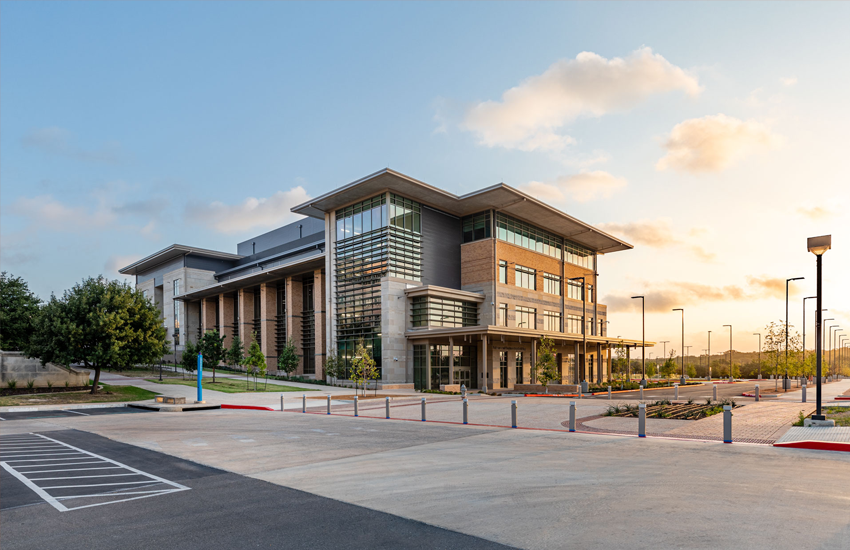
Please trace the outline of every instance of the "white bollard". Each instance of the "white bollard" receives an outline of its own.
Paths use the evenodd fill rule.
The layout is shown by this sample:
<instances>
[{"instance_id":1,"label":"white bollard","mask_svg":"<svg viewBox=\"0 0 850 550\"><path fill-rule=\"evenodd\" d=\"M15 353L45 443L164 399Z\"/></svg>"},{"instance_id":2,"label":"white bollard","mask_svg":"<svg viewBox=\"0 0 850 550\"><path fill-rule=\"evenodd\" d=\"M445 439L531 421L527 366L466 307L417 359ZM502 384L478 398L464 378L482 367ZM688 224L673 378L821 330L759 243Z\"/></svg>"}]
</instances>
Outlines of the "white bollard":
<instances>
[{"instance_id":1,"label":"white bollard","mask_svg":"<svg viewBox=\"0 0 850 550\"><path fill-rule=\"evenodd\" d=\"M638 432L639 437L644 438L646 437L646 404L640 402L639 407L639 434Z\"/></svg>"},{"instance_id":2,"label":"white bollard","mask_svg":"<svg viewBox=\"0 0 850 550\"><path fill-rule=\"evenodd\" d=\"M715 384L713 387L713 395L712 399L713 401L717 401L717 387Z\"/></svg>"},{"instance_id":3,"label":"white bollard","mask_svg":"<svg viewBox=\"0 0 850 550\"><path fill-rule=\"evenodd\" d=\"M354 416L356 417L360 416L358 414L358 396L354 396Z\"/></svg>"},{"instance_id":4,"label":"white bollard","mask_svg":"<svg viewBox=\"0 0 850 550\"><path fill-rule=\"evenodd\" d=\"M330 415L331 413L331 395L328 395L327 398L327 414Z\"/></svg>"},{"instance_id":5,"label":"white bollard","mask_svg":"<svg viewBox=\"0 0 850 550\"><path fill-rule=\"evenodd\" d=\"M570 401L569 408L569 432L576 432L576 405L575 401Z\"/></svg>"},{"instance_id":6,"label":"white bollard","mask_svg":"<svg viewBox=\"0 0 850 550\"><path fill-rule=\"evenodd\" d=\"M302 397L302 413L306 413L306 394L303 394Z\"/></svg>"},{"instance_id":7,"label":"white bollard","mask_svg":"<svg viewBox=\"0 0 850 550\"><path fill-rule=\"evenodd\" d=\"M386 397L385 399L386 419L390 419L390 397Z\"/></svg>"},{"instance_id":8,"label":"white bollard","mask_svg":"<svg viewBox=\"0 0 850 550\"><path fill-rule=\"evenodd\" d=\"M758 402L760 401L760 389L758 384L756 384L755 387L755 401Z\"/></svg>"},{"instance_id":9,"label":"white bollard","mask_svg":"<svg viewBox=\"0 0 850 550\"><path fill-rule=\"evenodd\" d=\"M517 428L517 404L516 400L512 400L511 404L512 424L512 428Z\"/></svg>"},{"instance_id":10,"label":"white bollard","mask_svg":"<svg viewBox=\"0 0 850 550\"><path fill-rule=\"evenodd\" d=\"M280 409L282 413L284 410L284 396L282 393L280 397L280 402L281 407Z\"/></svg>"},{"instance_id":11,"label":"white bollard","mask_svg":"<svg viewBox=\"0 0 850 550\"><path fill-rule=\"evenodd\" d=\"M611 400L612 396L612 388L613 387L609 386L607 388L608 395L608 399Z\"/></svg>"},{"instance_id":12,"label":"white bollard","mask_svg":"<svg viewBox=\"0 0 850 550\"><path fill-rule=\"evenodd\" d=\"M674 399L677 400L679 399L679 384L677 383L678 384L674 384Z\"/></svg>"},{"instance_id":13,"label":"white bollard","mask_svg":"<svg viewBox=\"0 0 850 550\"><path fill-rule=\"evenodd\" d=\"M424 397L422 398L421 399L421 419L423 422L426 421L426 398Z\"/></svg>"}]
</instances>

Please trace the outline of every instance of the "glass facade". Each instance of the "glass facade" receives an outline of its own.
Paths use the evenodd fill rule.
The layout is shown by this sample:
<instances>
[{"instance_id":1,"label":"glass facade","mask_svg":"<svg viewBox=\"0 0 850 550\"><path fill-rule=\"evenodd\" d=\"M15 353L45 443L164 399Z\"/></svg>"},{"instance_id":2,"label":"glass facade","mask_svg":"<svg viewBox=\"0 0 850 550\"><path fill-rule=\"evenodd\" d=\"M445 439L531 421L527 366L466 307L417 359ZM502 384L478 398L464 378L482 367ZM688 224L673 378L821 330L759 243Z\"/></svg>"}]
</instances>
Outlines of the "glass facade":
<instances>
[{"instance_id":1,"label":"glass facade","mask_svg":"<svg viewBox=\"0 0 850 550\"><path fill-rule=\"evenodd\" d=\"M463 242L465 243L483 239L491 238L491 217L490 210L473 215L467 216L462 219L463 235Z\"/></svg>"},{"instance_id":2,"label":"glass facade","mask_svg":"<svg viewBox=\"0 0 850 550\"><path fill-rule=\"evenodd\" d=\"M573 334L582 334L582 317L575 315L567 315L565 322L565 332Z\"/></svg>"},{"instance_id":3,"label":"glass facade","mask_svg":"<svg viewBox=\"0 0 850 550\"><path fill-rule=\"evenodd\" d=\"M382 277L389 275L413 281L421 281L421 207L417 202L392 194L383 194L336 211L336 231L337 235L335 267L336 271L336 331L338 356L349 366L357 345L361 340L381 370L381 309L380 284Z\"/></svg>"},{"instance_id":4,"label":"glass facade","mask_svg":"<svg viewBox=\"0 0 850 550\"><path fill-rule=\"evenodd\" d=\"M535 269L519 265L515 265L515 285L518 287L527 289L536 290L536 271Z\"/></svg>"},{"instance_id":5,"label":"glass facade","mask_svg":"<svg viewBox=\"0 0 850 550\"><path fill-rule=\"evenodd\" d=\"M544 272L544 292L555 295L561 295L561 280L560 276Z\"/></svg>"},{"instance_id":6,"label":"glass facade","mask_svg":"<svg viewBox=\"0 0 850 550\"><path fill-rule=\"evenodd\" d=\"M450 371L450 352L453 348L448 345L439 345L431 344L430 348L431 368L430 389L439 389L441 384L464 383L469 389L471 381L475 380L477 370L476 365L476 346L453 346L455 375L454 380L464 380L460 382L451 382ZM416 354L413 359L416 361Z\"/></svg>"},{"instance_id":7,"label":"glass facade","mask_svg":"<svg viewBox=\"0 0 850 550\"><path fill-rule=\"evenodd\" d=\"M555 234L501 213L496 213L496 219L497 237L501 240L538 252L560 259L562 258L562 246L566 251L565 261L591 270L595 269L595 255L591 250L566 240Z\"/></svg>"},{"instance_id":8,"label":"glass facade","mask_svg":"<svg viewBox=\"0 0 850 550\"><path fill-rule=\"evenodd\" d=\"M428 389L427 384L427 346L425 345L413 345L414 386L416 390Z\"/></svg>"},{"instance_id":9,"label":"glass facade","mask_svg":"<svg viewBox=\"0 0 850 550\"><path fill-rule=\"evenodd\" d=\"M516 306L516 328L527 328L536 329L536 309L522 306Z\"/></svg>"},{"instance_id":10,"label":"glass facade","mask_svg":"<svg viewBox=\"0 0 850 550\"><path fill-rule=\"evenodd\" d=\"M499 351L500 377L500 388L507 388L508 380L508 351Z\"/></svg>"},{"instance_id":11,"label":"glass facade","mask_svg":"<svg viewBox=\"0 0 850 550\"><path fill-rule=\"evenodd\" d=\"M543 316L544 326L544 331L560 332L561 316L559 312L547 311L544 310Z\"/></svg>"},{"instance_id":12,"label":"glass facade","mask_svg":"<svg viewBox=\"0 0 850 550\"><path fill-rule=\"evenodd\" d=\"M435 326L440 327L465 327L478 325L478 308L477 303L430 296L413 297L411 311L411 321L413 327Z\"/></svg>"},{"instance_id":13,"label":"glass facade","mask_svg":"<svg viewBox=\"0 0 850 550\"><path fill-rule=\"evenodd\" d=\"M515 354L516 378L516 384L523 384L523 352L517 351Z\"/></svg>"},{"instance_id":14,"label":"glass facade","mask_svg":"<svg viewBox=\"0 0 850 550\"><path fill-rule=\"evenodd\" d=\"M582 283L579 281L575 281L571 280L567 282L567 297L571 299L579 300L579 301L583 300L582 293Z\"/></svg>"}]
</instances>

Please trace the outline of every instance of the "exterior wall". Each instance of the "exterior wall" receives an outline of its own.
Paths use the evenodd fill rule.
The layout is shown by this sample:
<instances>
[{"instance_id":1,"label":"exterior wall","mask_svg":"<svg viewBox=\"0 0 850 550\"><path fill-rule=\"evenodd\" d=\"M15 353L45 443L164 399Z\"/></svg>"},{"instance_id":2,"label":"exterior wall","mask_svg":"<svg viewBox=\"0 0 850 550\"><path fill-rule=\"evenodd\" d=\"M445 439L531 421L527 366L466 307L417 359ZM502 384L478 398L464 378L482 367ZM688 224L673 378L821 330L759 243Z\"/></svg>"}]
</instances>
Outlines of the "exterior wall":
<instances>
[{"instance_id":1,"label":"exterior wall","mask_svg":"<svg viewBox=\"0 0 850 550\"><path fill-rule=\"evenodd\" d=\"M234 303L233 296L228 294L219 294L219 332L221 336L224 336L223 345L228 348L230 347L234 334L232 326L232 322L234 311Z\"/></svg>"},{"instance_id":2,"label":"exterior wall","mask_svg":"<svg viewBox=\"0 0 850 550\"><path fill-rule=\"evenodd\" d=\"M461 256L462 232L461 219L435 210L423 205L421 211L422 269L422 284L457 289L461 289Z\"/></svg>"},{"instance_id":3,"label":"exterior wall","mask_svg":"<svg viewBox=\"0 0 850 550\"><path fill-rule=\"evenodd\" d=\"M199 335L201 331L201 303L197 301L183 304L186 330L185 335L186 340L181 343L185 346L186 341L190 341L196 344L199 340Z\"/></svg>"},{"instance_id":4,"label":"exterior wall","mask_svg":"<svg viewBox=\"0 0 850 550\"><path fill-rule=\"evenodd\" d=\"M154 289L155 299L163 305L161 309L168 337L172 342L172 350L174 349L173 342L174 318L174 280L180 279L180 293L183 294L215 283L214 272L190 268L181 267L162 275L162 286ZM180 325L180 344L176 348L178 353L185 349L186 337L190 337L194 342L197 338L199 311L189 307L185 303L181 306ZM149 279L136 287L144 290L153 279Z\"/></svg>"},{"instance_id":5,"label":"exterior wall","mask_svg":"<svg viewBox=\"0 0 850 550\"><path fill-rule=\"evenodd\" d=\"M260 307L262 351L266 358L270 371L277 370L277 354L275 344L276 336L275 332L276 322L276 317L277 281L260 284Z\"/></svg>"},{"instance_id":6,"label":"exterior wall","mask_svg":"<svg viewBox=\"0 0 850 550\"><path fill-rule=\"evenodd\" d=\"M381 381L385 384L412 384L412 354L408 374L408 343L404 333L409 321L410 315L408 301L403 291L410 285L407 281L400 279L387 277L382 280L381 287L382 316L381 321L382 371Z\"/></svg>"},{"instance_id":7,"label":"exterior wall","mask_svg":"<svg viewBox=\"0 0 850 550\"><path fill-rule=\"evenodd\" d=\"M204 299L201 302L202 328L203 332L217 330L219 328L216 324L216 306L219 300L218 296Z\"/></svg>"},{"instance_id":8,"label":"exterior wall","mask_svg":"<svg viewBox=\"0 0 850 550\"><path fill-rule=\"evenodd\" d=\"M496 324L494 298L494 286L495 268L494 239L486 239L461 245L461 290L483 293L486 299L479 306L479 324L486 326Z\"/></svg>"},{"instance_id":9,"label":"exterior wall","mask_svg":"<svg viewBox=\"0 0 850 550\"><path fill-rule=\"evenodd\" d=\"M247 351L253 341L252 335L253 329L254 307L254 295L253 288L243 288L238 290L239 296L239 336L242 341L247 353Z\"/></svg>"},{"instance_id":10,"label":"exterior wall","mask_svg":"<svg viewBox=\"0 0 850 550\"><path fill-rule=\"evenodd\" d=\"M301 318L303 307L303 288L301 280L291 277L287 277L286 284L287 299L286 304L287 328L287 340L292 339L299 352L299 364L295 374L303 375L303 357L301 353L301 345L302 331Z\"/></svg>"},{"instance_id":11,"label":"exterior wall","mask_svg":"<svg viewBox=\"0 0 850 550\"><path fill-rule=\"evenodd\" d=\"M314 289L315 343L315 377L318 381L324 378L324 367L326 355L325 341L326 335L325 316L327 303L325 289L325 275L322 269L314 270Z\"/></svg>"}]
</instances>

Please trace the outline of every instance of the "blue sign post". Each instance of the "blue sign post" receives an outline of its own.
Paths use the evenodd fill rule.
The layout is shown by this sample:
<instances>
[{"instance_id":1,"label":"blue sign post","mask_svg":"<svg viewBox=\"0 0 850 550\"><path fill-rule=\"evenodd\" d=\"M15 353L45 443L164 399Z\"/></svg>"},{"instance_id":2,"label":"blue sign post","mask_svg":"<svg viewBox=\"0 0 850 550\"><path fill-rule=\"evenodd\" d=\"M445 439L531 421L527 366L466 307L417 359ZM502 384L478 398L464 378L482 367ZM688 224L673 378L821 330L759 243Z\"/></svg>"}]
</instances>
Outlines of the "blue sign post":
<instances>
[{"instance_id":1,"label":"blue sign post","mask_svg":"<svg viewBox=\"0 0 850 550\"><path fill-rule=\"evenodd\" d=\"M196 403L204 403L202 395L202 389L203 367L203 358L202 354L198 354L197 375L197 399Z\"/></svg>"}]
</instances>

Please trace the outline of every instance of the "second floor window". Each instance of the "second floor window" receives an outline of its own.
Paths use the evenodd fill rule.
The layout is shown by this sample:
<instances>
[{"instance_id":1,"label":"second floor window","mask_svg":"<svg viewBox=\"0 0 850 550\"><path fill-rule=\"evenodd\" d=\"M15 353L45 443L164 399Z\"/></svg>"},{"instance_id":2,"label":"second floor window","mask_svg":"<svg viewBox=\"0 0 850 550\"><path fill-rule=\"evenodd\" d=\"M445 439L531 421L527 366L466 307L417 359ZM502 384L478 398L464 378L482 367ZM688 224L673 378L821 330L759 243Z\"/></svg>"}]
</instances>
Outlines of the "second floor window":
<instances>
[{"instance_id":1,"label":"second floor window","mask_svg":"<svg viewBox=\"0 0 850 550\"><path fill-rule=\"evenodd\" d=\"M536 309L522 306L516 306L516 328L527 328L536 329Z\"/></svg>"},{"instance_id":2,"label":"second floor window","mask_svg":"<svg viewBox=\"0 0 850 550\"><path fill-rule=\"evenodd\" d=\"M582 320L581 316L573 315L567 315L565 325L565 332L575 334L582 334Z\"/></svg>"},{"instance_id":3,"label":"second floor window","mask_svg":"<svg viewBox=\"0 0 850 550\"><path fill-rule=\"evenodd\" d=\"M507 261L501 260L499 262L498 271L499 283L507 284Z\"/></svg>"},{"instance_id":4,"label":"second floor window","mask_svg":"<svg viewBox=\"0 0 850 550\"><path fill-rule=\"evenodd\" d=\"M581 281L577 281L569 280L567 286L567 297L571 299L582 300L582 285Z\"/></svg>"},{"instance_id":5,"label":"second floor window","mask_svg":"<svg viewBox=\"0 0 850 550\"><path fill-rule=\"evenodd\" d=\"M560 325L561 317L560 312L544 311L544 330L549 331L556 332L560 332Z\"/></svg>"},{"instance_id":6,"label":"second floor window","mask_svg":"<svg viewBox=\"0 0 850 550\"><path fill-rule=\"evenodd\" d=\"M499 305L498 316L498 322L497 320L498 325L506 327L508 324L508 305L503 303Z\"/></svg>"},{"instance_id":7,"label":"second floor window","mask_svg":"<svg viewBox=\"0 0 850 550\"><path fill-rule=\"evenodd\" d=\"M536 290L536 270L524 266L516 265L515 271L516 279L515 283L517 287Z\"/></svg>"},{"instance_id":8,"label":"second floor window","mask_svg":"<svg viewBox=\"0 0 850 550\"><path fill-rule=\"evenodd\" d=\"M561 280L560 276L544 272L544 292L555 295L561 295Z\"/></svg>"}]
</instances>

